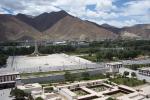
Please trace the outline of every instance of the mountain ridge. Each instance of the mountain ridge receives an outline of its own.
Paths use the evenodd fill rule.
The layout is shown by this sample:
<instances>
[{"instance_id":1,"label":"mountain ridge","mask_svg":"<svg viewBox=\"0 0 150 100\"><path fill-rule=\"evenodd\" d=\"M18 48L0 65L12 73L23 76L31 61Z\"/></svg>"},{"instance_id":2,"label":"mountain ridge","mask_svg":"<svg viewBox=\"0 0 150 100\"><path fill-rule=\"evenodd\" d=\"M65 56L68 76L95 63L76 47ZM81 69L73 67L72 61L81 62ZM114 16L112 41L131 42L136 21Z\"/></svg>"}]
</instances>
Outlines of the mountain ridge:
<instances>
[{"instance_id":1,"label":"mountain ridge","mask_svg":"<svg viewBox=\"0 0 150 100\"><path fill-rule=\"evenodd\" d=\"M120 28L112 26L108 24L104 24L100 25L96 23L86 20L82 20L79 18L73 16L64 11L58 11L60 12L43 13L37 16L33 16L22 14L20 13L16 15L6 14L0 14L0 41L11 40L60 40L76 40L85 41L83 40L91 41L98 40L96 41L107 39L116 39L121 37L122 39L127 38L150 39L150 24L140 24L134 25L130 27L126 27Z\"/></svg>"}]
</instances>

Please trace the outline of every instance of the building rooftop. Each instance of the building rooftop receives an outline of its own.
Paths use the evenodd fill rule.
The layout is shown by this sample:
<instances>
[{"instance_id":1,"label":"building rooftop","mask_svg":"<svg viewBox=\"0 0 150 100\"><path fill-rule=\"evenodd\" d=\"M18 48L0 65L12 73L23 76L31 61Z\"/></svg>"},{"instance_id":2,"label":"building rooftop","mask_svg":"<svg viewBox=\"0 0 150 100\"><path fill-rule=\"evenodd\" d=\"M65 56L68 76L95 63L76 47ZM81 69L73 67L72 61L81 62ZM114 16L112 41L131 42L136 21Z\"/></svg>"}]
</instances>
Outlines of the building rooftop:
<instances>
[{"instance_id":1,"label":"building rooftop","mask_svg":"<svg viewBox=\"0 0 150 100\"><path fill-rule=\"evenodd\" d=\"M142 90L144 94L150 95L150 86L147 86L140 89Z\"/></svg>"},{"instance_id":2,"label":"building rooftop","mask_svg":"<svg viewBox=\"0 0 150 100\"><path fill-rule=\"evenodd\" d=\"M66 85L61 86L57 86L57 88L66 88L72 86L78 85L78 84L82 85L83 83L83 85L88 83L89 84L95 82L100 82L104 83L102 82L108 80L106 79L100 79L98 80L94 80L84 81L73 83Z\"/></svg>"},{"instance_id":3,"label":"building rooftop","mask_svg":"<svg viewBox=\"0 0 150 100\"><path fill-rule=\"evenodd\" d=\"M122 64L122 62L109 62L111 63L106 63L110 65L115 65Z\"/></svg>"},{"instance_id":4,"label":"building rooftop","mask_svg":"<svg viewBox=\"0 0 150 100\"><path fill-rule=\"evenodd\" d=\"M19 74L20 73L12 70L13 69L5 68L1 68L0 71L0 76L9 75L15 74Z\"/></svg>"},{"instance_id":5,"label":"building rooftop","mask_svg":"<svg viewBox=\"0 0 150 100\"><path fill-rule=\"evenodd\" d=\"M77 95L75 93L70 91L69 89L65 88L61 89L64 90L62 91L73 97Z\"/></svg>"},{"instance_id":6,"label":"building rooftop","mask_svg":"<svg viewBox=\"0 0 150 100\"><path fill-rule=\"evenodd\" d=\"M30 84L22 85L18 85L17 88L22 90L35 88L42 88L42 86L38 83L33 83L35 84Z\"/></svg>"},{"instance_id":7,"label":"building rooftop","mask_svg":"<svg viewBox=\"0 0 150 100\"><path fill-rule=\"evenodd\" d=\"M141 68L138 69L142 70L145 70L150 71L150 67L145 67Z\"/></svg>"},{"instance_id":8,"label":"building rooftop","mask_svg":"<svg viewBox=\"0 0 150 100\"><path fill-rule=\"evenodd\" d=\"M147 87L144 87L139 90L142 90L138 92L136 91L130 94L125 95L117 98L117 99L122 100L148 100L150 99L145 97L146 95L150 95L150 86L145 86Z\"/></svg>"}]
</instances>

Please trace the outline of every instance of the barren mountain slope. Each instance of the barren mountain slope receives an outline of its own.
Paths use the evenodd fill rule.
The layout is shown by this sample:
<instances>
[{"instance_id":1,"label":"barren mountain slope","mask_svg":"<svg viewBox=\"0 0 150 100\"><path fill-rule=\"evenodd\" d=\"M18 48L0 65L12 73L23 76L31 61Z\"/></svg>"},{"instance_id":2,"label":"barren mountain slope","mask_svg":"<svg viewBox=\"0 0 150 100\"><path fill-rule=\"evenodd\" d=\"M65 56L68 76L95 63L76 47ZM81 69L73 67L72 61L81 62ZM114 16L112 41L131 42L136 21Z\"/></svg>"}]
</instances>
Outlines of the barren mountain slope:
<instances>
[{"instance_id":1,"label":"barren mountain slope","mask_svg":"<svg viewBox=\"0 0 150 100\"><path fill-rule=\"evenodd\" d=\"M0 15L0 37L1 35L0 39L1 41L6 40L17 40L22 38L22 39L26 38L24 39L34 39L38 40L42 39L41 34L40 32L36 31L37 30L33 28L29 25L15 18L14 16L10 15Z\"/></svg>"},{"instance_id":2,"label":"barren mountain slope","mask_svg":"<svg viewBox=\"0 0 150 100\"><path fill-rule=\"evenodd\" d=\"M65 17L59 21L49 29L45 31L45 34L49 35L51 38L52 39L57 40L55 39L62 40L96 40L109 39L113 39L117 37L117 35L112 32L107 30L103 28L101 28L97 26L92 23L85 21L81 20L78 18L70 16L67 16Z\"/></svg>"}]
</instances>

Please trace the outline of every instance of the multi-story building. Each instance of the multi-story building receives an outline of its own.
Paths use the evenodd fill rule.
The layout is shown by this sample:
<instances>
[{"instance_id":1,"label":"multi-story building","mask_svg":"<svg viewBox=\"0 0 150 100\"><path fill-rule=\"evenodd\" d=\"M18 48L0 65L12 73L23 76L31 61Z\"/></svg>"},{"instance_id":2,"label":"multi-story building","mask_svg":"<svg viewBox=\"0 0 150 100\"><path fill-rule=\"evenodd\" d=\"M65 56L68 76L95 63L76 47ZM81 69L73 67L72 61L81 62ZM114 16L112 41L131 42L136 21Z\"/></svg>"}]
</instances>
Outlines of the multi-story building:
<instances>
[{"instance_id":1,"label":"multi-story building","mask_svg":"<svg viewBox=\"0 0 150 100\"><path fill-rule=\"evenodd\" d=\"M9 70L5 69L1 69L0 72L0 89L5 88L14 87L16 83L16 81L20 80L20 76L19 72L13 72Z\"/></svg>"},{"instance_id":2,"label":"multi-story building","mask_svg":"<svg viewBox=\"0 0 150 100\"><path fill-rule=\"evenodd\" d=\"M109 72L115 73L119 72L119 69L124 66L123 65L121 62L113 62L111 63L106 63L106 68L110 69L109 70Z\"/></svg>"},{"instance_id":3,"label":"multi-story building","mask_svg":"<svg viewBox=\"0 0 150 100\"><path fill-rule=\"evenodd\" d=\"M140 68L139 70L139 74L143 75L148 76L150 77L150 68L148 67L146 68Z\"/></svg>"}]
</instances>

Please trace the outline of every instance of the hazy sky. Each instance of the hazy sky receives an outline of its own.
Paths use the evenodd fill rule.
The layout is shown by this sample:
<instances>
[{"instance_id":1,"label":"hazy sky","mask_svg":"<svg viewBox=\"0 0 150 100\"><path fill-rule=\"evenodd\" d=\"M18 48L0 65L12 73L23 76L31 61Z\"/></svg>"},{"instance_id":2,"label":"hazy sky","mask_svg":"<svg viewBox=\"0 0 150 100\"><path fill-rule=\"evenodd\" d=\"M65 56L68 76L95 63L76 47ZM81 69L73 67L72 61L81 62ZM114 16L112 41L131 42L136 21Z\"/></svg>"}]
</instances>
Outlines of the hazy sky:
<instances>
[{"instance_id":1,"label":"hazy sky","mask_svg":"<svg viewBox=\"0 0 150 100\"><path fill-rule=\"evenodd\" d=\"M77 17L95 22L99 24L108 23L108 24L120 27L125 26L130 26L136 24L150 23L150 0L0 0L0 13L3 14L13 14L22 13L32 15L38 15L44 12L47 12L58 11L61 9L62 9L73 15Z\"/></svg>"}]
</instances>

